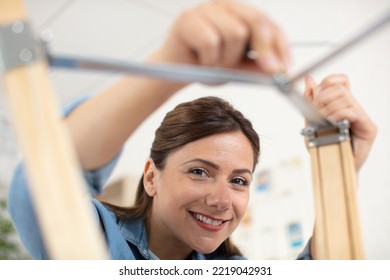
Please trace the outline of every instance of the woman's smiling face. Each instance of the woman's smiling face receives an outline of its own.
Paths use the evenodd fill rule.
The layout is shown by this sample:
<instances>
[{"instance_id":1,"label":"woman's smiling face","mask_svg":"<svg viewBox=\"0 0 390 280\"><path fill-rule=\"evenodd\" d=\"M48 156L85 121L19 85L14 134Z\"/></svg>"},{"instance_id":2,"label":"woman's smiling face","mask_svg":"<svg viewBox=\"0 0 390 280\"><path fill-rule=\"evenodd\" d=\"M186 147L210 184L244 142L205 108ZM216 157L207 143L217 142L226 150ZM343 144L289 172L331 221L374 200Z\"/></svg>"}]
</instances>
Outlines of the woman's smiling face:
<instances>
[{"instance_id":1,"label":"woman's smiling face","mask_svg":"<svg viewBox=\"0 0 390 280\"><path fill-rule=\"evenodd\" d=\"M254 154L250 142L242 132L232 132L214 135L189 143L168 156L164 170L157 170L152 161L148 162L145 168L144 179L145 188L149 195L153 197L152 213L148 220L149 242L151 250L161 258L165 256L175 258L179 257L173 252L182 252L183 258L193 250L203 253L210 253L217 249L222 242L228 238L237 227L247 208L249 197L249 186L252 180L252 174Z\"/></svg>"}]
</instances>

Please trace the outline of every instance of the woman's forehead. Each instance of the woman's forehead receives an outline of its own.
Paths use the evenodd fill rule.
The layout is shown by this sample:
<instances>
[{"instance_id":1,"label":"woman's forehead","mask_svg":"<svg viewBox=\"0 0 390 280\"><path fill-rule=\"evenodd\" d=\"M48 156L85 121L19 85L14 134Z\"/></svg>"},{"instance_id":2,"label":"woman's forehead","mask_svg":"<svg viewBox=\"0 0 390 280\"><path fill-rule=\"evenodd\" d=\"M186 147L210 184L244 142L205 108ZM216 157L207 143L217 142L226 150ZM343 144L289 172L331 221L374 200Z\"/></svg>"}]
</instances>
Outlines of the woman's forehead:
<instances>
[{"instance_id":1,"label":"woman's forehead","mask_svg":"<svg viewBox=\"0 0 390 280\"><path fill-rule=\"evenodd\" d=\"M170 154L168 161L172 160L185 163L189 160L196 158L200 158L214 162L233 161L238 164L250 166L252 169L253 163L253 159L254 153L251 144L245 135L241 132L231 132L227 133L221 133L205 137L189 143L183 146Z\"/></svg>"}]
</instances>

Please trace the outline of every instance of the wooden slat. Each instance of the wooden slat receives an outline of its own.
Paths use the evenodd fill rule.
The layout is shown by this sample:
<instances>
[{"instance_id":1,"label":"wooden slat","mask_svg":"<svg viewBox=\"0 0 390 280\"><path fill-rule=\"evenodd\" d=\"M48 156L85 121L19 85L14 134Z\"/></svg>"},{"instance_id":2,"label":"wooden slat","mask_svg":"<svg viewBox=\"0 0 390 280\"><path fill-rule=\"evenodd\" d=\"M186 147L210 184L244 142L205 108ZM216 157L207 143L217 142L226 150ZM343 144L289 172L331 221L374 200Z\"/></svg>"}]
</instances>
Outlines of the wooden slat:
<instances>
[{"instance_id":1,"label":"wooden slat","mask_svg":"<svg viewBox=\"0 0 390 280\"><path fill-rule=\"evenodd\" d=\"M345 185L346 201L348 214L351 239L350 241L351 243L352 252L353 259L364 259L364 249L359 214L357 195L357 180L354 167L354 162L352 154L352 148L349 142L341 142L340 145L341 153L343 161L342 164L342 169L344 170L345 176L344 175L345 182L344 187Z\"/></svg>"},{"instance_id":2,"label":"wooden slat","mask_svg":"<svg viewBox=\"0 0 390 280\"><path fill-rule=\"evenodd\" d=\"M46 246L50 257L54 259L104 259L108 256L103 237L96 223L91 209L88 204L86 194L86 187L82 177L69 134L60 118L58 103L53 92L47 73L47 64L43 59L25 66L9 70L4 73L5 89L17 137L25 159L33 200ZM0 24L4 25L10 21L25 20L26 14L20 1L14 0L0 0Z\"/></svg>"},{"instance_id":3,"label":"wooden slat","mask_svg":"<svg viewBox=\"0 0 390 280\"><path fill-rule=\"evenodd\" d=\"M314 148L309 149L311 157L312 174L313 182L314 204L316 217L315 220L316 220L314 230L311 247L312 249L312 253L316 258L321 259L328 259L328 244L325 233L326 229L326 225L324 222L325 217L323 211L323 199L321 177L319 163L318 149Z\"/></svg>"},{"instance_id":4,"label":"wooden slat","mask_svg":"<svg viewBox=\"0 0 390 280\"><path fill-rule=\"evenodd\" d=\"M24 19L26 18L26 12L23 6L22 1L17 1L1 0L0 3L0 22L2 25L11 22Z\"/></svg>"},{"instance_id":5,"label":"wooden slat","mask_svg":"<svg viewBox=\"0 0 390 280\"><path fill-rule=\"evenodd\" d=\"M337 144L324 146L319 148L319 153L321 173L322 183L322 190L324 205L325 218L327 238L328 240L328 257L331 259L349 259L351 258L349 246L349 240L348 221L345 198L344 185L344 180L341 168L339 145Z\"/></svg>"},{"instance_id":6,"label":"wooden slat","mask_svg":"<svg viewBox=\"0 0 390 280\"><path fill-rule=\"evenodd\" d=\"M345 141L340 143L310 148L310 152L312 164L316 217L314 236L312 246L315 258L320 259L333 259L337 260L346 259L363 259L363 247L360 236L359 217L358 219L356 196L356 177L352 152L350 142Z\"/></svg>"}]
</instances>

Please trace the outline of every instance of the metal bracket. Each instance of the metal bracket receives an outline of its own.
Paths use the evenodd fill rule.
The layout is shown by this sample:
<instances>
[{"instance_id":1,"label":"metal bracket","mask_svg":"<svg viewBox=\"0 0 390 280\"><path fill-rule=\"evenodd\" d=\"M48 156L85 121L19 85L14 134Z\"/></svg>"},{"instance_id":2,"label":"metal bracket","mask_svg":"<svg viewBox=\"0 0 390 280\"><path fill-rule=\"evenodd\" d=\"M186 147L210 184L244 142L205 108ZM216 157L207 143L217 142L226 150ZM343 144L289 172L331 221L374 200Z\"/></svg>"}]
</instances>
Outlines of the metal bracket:
<instances>
[{"instance_id":1,"label":"metal bracket","mask_svg":"<svg viewBox=\"0 0 390 280\"><path fill-rule=\"evenodd\" d=\"M282 93L287 94L291 93L293 88L293 85L289 78L286 75L282 74L277 74L273 76L274 81L276 86Z\"/></svg>"},{"instance_id":2,"label":"metal bracket","mask_svg":"<svg viewBox=\"0 0 390 280\"><path fill-rule=\"evenodd\" d=\"M350 134L349 129L350 125L348 120L343 120L335 124L335 127L329 127L322 129L317 129L311 126L308 126L302 130L301 134L308 138L308 147L315 147L333 144L349 140L350 138Z\"/></svg>"},{"instance_id":3,"label":"metal bracket","mask_svg":"<svg viewBox=\"0 0 390 280\"><path fill-rule=\"evenodd\" d=\"M41 45L39 41L35 39L28 23L23 21L16 21L6 25L0 26L0 71L6 71L31 63L35 61L41 56L40 51Z\"/></svg>"}]
</instances>

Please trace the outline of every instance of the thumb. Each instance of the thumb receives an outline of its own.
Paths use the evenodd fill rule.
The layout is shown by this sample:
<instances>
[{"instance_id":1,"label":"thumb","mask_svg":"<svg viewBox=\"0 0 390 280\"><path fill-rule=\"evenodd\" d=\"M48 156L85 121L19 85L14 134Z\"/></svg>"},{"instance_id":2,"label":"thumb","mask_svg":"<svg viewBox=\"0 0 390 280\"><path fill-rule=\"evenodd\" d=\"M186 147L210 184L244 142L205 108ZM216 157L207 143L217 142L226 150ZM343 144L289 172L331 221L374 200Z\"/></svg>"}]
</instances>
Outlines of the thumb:
<instances>
[{"instance_id":1,"label":"thumb","mask_svg":"<svg viewBox=\"0 0 390 280\"><path fill-rule=\"evenodd\" d=\"M305 87L303 96L312 103L314 96L314 91L317 86L317 84L313 78L309 75L308 75L304 77ZM305 128L307 125L307 121L305 118ZM306 143L307 145L307 141L305 141Z\"/></svg>"},{"instance_id":2,"label":"thumb","mask_svg":"<svg viewBox=\"0 0 390 280\"><path fill-rule=\"evenodd\" d=\"M304 82L305 80L305 84L304 97L305 97L310 101L314 100L313 99L314 93L314 89L315 89L317 85L314 79L309 75L305 77Z\"/></svg>"}]
</instances>

